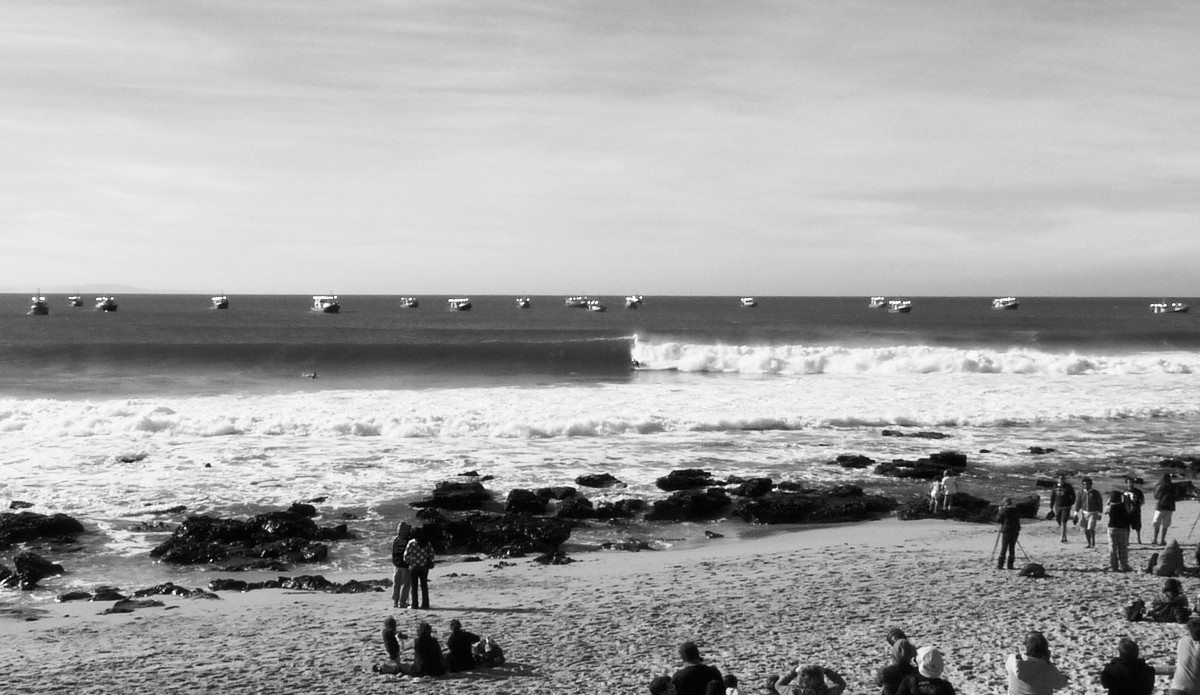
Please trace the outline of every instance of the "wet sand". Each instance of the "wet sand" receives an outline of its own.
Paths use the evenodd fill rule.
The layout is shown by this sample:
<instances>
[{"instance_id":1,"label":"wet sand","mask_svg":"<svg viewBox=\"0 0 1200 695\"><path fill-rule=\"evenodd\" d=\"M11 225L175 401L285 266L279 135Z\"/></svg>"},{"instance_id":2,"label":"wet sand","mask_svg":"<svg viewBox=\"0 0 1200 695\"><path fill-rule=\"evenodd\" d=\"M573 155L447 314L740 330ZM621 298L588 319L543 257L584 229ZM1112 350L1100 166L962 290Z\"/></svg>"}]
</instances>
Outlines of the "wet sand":
<instances>
[{"instance_id":1,"label":"wet sand","mask_svg":"<svg viewBox=\"0 0 1200 695\"><path fill-rule=\"evenodd\" d=\"M802 662L828 665L846 676L850 693L874 693L873 672L888 661L884 636L889 626L902 626L917 646L936 645L946 654L946 678L964 694L1005 692L1003 661L1033 628L1047 633L1055 661L1073 680L1067 692L1102 692L1096 675L1123 635L1138 640L1144 657L1156 666L1170 665L1182 626L1125 622L1120 609L1136 596L1149 600L1163 579L1141 573L1111 573L1102 529L1098 548L1088 550L1077 528L1064 546L1052 522L1025 520L1018 565L1028 557L1046 566L1051 578L1036 580L997 570L989 557L995 547L996 527L940 521L903 522L890 520L742 538L726 537L684 550L579 554L572 565L544 567L528 560L441 563L431 573L431 610L392 609L389 593L339 595L263 590L208 600L162 597L165 607L101 616L110 603L50 604L36 622L0 616L0 691L19 693L466 693L642 693L653 676L676 670L678 643L695 639L707 661L742 680L742 693L760 693L766 677ZM382 660L381 623L390 614L410 636L418 620L429 620L443 645L452 617L477 634L493 634L509 657L506 667L429 680L374 674L371 665ZM1184 545L1189 566L1195 539L1186 539L1200 505L1181 503L1172 535ZM1132 545L1130 562L1140 571L1154 547ZM1196 595L1200 580L1182 578L1190 598ZM337 581L378 576L329 576Z\"/></svg>"}]
</instances>

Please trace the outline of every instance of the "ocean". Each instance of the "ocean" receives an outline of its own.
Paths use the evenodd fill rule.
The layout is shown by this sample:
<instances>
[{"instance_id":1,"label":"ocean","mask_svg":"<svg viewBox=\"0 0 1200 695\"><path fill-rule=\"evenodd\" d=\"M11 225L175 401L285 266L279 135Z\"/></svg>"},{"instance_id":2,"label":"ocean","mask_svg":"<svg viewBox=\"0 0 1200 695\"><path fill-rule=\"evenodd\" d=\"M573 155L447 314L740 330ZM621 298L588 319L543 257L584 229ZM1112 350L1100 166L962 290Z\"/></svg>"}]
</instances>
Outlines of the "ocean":
<instances>
[{"instance_id":1,"label":"ocean","mask_svg":"<svg viewBox=\"0 0 1200 695\"><path fill-rule=\"evenodd\" d=\"M26 295L0 295L0 498L33 503L33 511L70 513L89 527L85 557L70 576L51 581L47 595L95 583L189 577L192 570L156 567L146 552L164 536L137 526L159 510L185 504L188 514L246 515L320 497L324 525L346 520L365 540L342 547L320 571L387 575L386 538L410 501L427 495L437 481L476 470L500 496L512 488L569 485L581 474L608 472L627 484L625 488L585 492L594 499L662 496L653 481L675 468L706 468L718 476L762 476L815 483L851 482L903 498L924 493L924 487L830 464L840 454L861 454L882 462L952 449L969 455L963 489L986 497L1037 492L1033 480L1061 469L1115 479L1128 473L1156 478L1160 459L1200 454L1200 321L1192 314L1151 314L1148 304L1161 298L1023 298L1017 311L992 311L990 297L915 297L908 315L867 308L867 297L758 297L758 307L743 308L736 297L647 297L639 309L625 309L622 297L602 296L607 312L566 308L563 296L535 296L524 310L509 296L473 296L471 312L447 311L447 296L422 296L419 308L402 308L398 296L342 296L340 314L313 313L307 295L231 296L229 310L212 310L207 296L134 294L121 297L113 314L67 306L65 296L51 296L49 316L28 316ZM605 527L578 531L578 544L633 531ZM946 434L942 440L880 436L885 429ZM664 547L688 533L675 528L658 534Z\"/></svg>"}]
</instances>

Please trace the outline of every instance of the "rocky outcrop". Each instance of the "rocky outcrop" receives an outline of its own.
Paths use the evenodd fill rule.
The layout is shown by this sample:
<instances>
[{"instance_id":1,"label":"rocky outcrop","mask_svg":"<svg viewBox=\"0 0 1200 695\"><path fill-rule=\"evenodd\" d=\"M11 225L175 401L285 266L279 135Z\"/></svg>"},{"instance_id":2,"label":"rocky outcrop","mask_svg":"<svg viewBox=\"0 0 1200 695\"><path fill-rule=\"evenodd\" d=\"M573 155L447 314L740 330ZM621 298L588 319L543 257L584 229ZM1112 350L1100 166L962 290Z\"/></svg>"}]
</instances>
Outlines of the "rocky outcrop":
<instances>
[{"instance_id":1,"label":"rocky outcrop","mask_svg":"<svg viewBox=\"0 0 1200 695\"><path fill-rule=\"evenodd\" d=\"M762 477L743 480L731 480L727 481L727 485L734 485L727 490L731 495L739 497L759 497L768 493L774 488L774 482L769 478Z\"/></svg>"},{"instance_id":2,"label":"rocky outcrop","mask_svg":"<svg viewBox=\"0 0 1200 695\"><path fill-rule=\"evenodd\" d=\"M275 559L291 562L317 562L327 558L328 546L321 541L345 540L352 537L344 524L333 527L318 527L311 518L291 511L277 511L258 515L248 520L227 519L204 516L189 517L177 528L169 539L153 549L150 554L164 562L179 564L204 564L236 558L243 558L247 560Z\"/></svg>"},{"instance_id":3,"label":"rocky outcrop","mask_svg":"<svg viewBox=\"0 0 1200 695\"><path fill-rule=\"evenodd\" d=\"M723 489L714 487L703 491L691 489L674 491L667 499L653 502L645 517L649 521L694 521L715 519L730 506L731 501L729 496Z\"/></svg>"},{"instance_id":4,"label":"rocky outcrop","mask_svg":"<svg viewBox=\"0 0 1200 695\"><path fill-rule=\"evenodd\" d=\"M26 511L13 513L0 513L0 550L8 548L17 543L46 538L73 537L86 531L78 520L64 514L45 515Z\"/></svg>"},{"instance_id":5,"label":"rocky outcrop","mask_svg":"<svg viewBox=\"0 0 1200 695\"><path fill-rule=\"evenodd\" d=\"M481 553L496 557L516 557L531 553L541 554L556 551L570 536L574 522L566 519L541 517L522 514L502 514L475 512L465 515L448 517L433 510L425 510L418 514L431 538L432 545L439 554L462 553Z\"/></svg>"},{"instance_id":6,"label":"rocky outcrop","mask_svg":"<svg viewBox=\"0 0 1200 695\"><path fill-rule=\"evenodd\" d=\"M960 471L967 466L967 455L958 452L946 451L932 454L928 457L912 461L899 459L877 465L874 470L876 474L902 478L929 480L940 478L946 470Z\"/></svg>"},{"instance_id":7,"label":"rocky outcrop","mask_svg":"<svg viewBox=\"0 0 1200 695\"><path fill-rule=\"evenodd\" d=\"M507 497L505 505L505 512L519 514L545 514L547 507L547 499L530 490L517 488L510 491Z\"/></svg>"},{"instance_id":8,"label":"rocky outcrop","mask_svg":"<svg viewBox=\"0 0 1200 695\"><path fill-rule=\"evenodd\" d=\"M598 488L604 488L616 486L624 486L625 484L609 473L583 475L575 478L575 483L583 487Z\"/></svg>"},{"instance_id":9,"label":"rocky outcrop","mask_svg":"<svg viewBox=\"0 0 1200 695\"><path fill-rule=\"evenodd\" d=\"M905 432L897 430L885 429L880 434L885 437L900 437L917 438L935 440L949 438L950 435L942 433L929 431Z\"/></svg>"},{"instance_id":10,"label":"rocky outcrop","mask_svg":"<svg viewBox=\"0 0 1200 695\"><path fill-rule=\"evenodd\" d=\"M911 520L932 518L957 520L978 523L996 523L999 508L998 504L960 491L952 497L952 503L949 509L931 512L928 500L924 497L911 500L900 507L899 516L902 520ZM1021 518L1037 520L1041 497L1037 494L1013 499Z\"/></svg>"},{"instance_id":11,"label":"rocky outcrop","mask_svg":"<svg viewBox=\"0 0 1200 695\"><path fill-rule=\"evenodd\" d=\"M40 580L48 576L62 575L65 571L61 565L49 561L35 553L27 551L17 554L13 559L15 569L11 571L0 565L0 585L10 588L17 588L28 591L35 588Z\"/></svg>"},{"instance_id":12,"label":"rocky outcrop","mask_svg":"<svg viewBox=\"0 0 1200 695\"><path fill-rule=\"evenodd\" d=\"M842 454L835 459L834 463L844 468L853 469L861 469L869 466L875 464L874 460L864 455Z\"/></svg>"},{"instance_id":13,"label":"rocky outcrop","mask_svg":"<svg viewBox=\"0 0 1200 695\"><path fill-rule=\"evenodd\" d=\"M721 483L713 478L709 472L701 469L680 469L669 472L666 476L656 479L656 485L659 489L669 492L702 488L707 488Z\"/></svg>"},{"instance_id":14,"label":"rocky outcrop","mask_svg":"<svg viewBox=\"0 0 1200 695\"><path fill-rule=\"evenodd\" d=\"M234 579L214 579L209 584L210 591L233 591L242 592L261 589L280 589L334 593L363 593L383 591L392 585L391 579L369 580L365 581L351 580L344 583L333 582L320 575L302 575L295 577L280 577L260 582L250 582Z\"/></svg>"},{"instance_id":15,"label":"rocky outcrop","mask_svg":"<svg viewBox=\"0 0 1200 695\"><path fill-rule=\"evenodd\" d=\"M430 499L412 502L410 506L420 509L431 508L460 511L479 509L492 500L492 493L485 488L482 482L475 480L468 481L444 481L437 483Z\"/></svg>"},{"instance_id":16,"label":"rocky outcrop","mask_svg":"<svg viewBox=\"0 0 1200 695\"><path fill-rule=\"evenodd\" d=\"M773 492L761 497L743 500L736 504L732 514L748 522L766 524L793 523L823 523L857 521L879 518L897 507L898 501L881 495L866 495L861 488L851 485L843 485L830 488L792 492Z\"/></svg>"}]
</instances>

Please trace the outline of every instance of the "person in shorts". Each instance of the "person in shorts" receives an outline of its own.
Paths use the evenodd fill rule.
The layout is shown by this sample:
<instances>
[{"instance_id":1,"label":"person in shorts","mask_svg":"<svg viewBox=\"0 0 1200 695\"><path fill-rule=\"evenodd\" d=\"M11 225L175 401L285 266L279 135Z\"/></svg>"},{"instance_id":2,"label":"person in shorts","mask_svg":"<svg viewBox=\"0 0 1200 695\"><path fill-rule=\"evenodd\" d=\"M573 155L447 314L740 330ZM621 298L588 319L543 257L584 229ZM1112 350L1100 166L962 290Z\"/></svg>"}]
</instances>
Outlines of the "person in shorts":
<instances>
[{"instance_id":1,"label":"person in shorts","mask_svg":"<svg viewBox=\"0 0 1200 695\"><path fill-rule=\"evenodd\" d=\"M1055 519L1061 530L1061 543L1067 543L1067 522L1070 517L1076 497L1074 489L1068 482L1066 474L1059 474L1057 484L1051 494L1050 506L1053 511Z\"/></svg>"},{"instance_id":2,"label":"person in shorts","mask_svg":"<svg viewBox=\"0 0 1200 695\"><path fill-rule=\"evenodd\" d=\"M1142 490L1137 487L1137 479L1132 476L1126 477L1126 489L1123 494L1130 512L1129 520L1131 532L1136 532L1136 543L1142 544L1141 534L1142 524L1142 510L1145 500L1145 496Z\"/></svg>"},{"instance_id":3,"label":"person in shorts","mask_svg":"<svg viewBox=\"0 0 1200 695\"><path fill-rule=\"evenodd\" d=\"M1154 534L1152 545L1166 545L1166 536L1167 530L1171 524L1177 496L1175 485L1172 480L1172 476L1170 472L1164 473L1154 492L1154 496L1156 500L1156 506L1152 521Z\"/></svg>"}]
</instances>

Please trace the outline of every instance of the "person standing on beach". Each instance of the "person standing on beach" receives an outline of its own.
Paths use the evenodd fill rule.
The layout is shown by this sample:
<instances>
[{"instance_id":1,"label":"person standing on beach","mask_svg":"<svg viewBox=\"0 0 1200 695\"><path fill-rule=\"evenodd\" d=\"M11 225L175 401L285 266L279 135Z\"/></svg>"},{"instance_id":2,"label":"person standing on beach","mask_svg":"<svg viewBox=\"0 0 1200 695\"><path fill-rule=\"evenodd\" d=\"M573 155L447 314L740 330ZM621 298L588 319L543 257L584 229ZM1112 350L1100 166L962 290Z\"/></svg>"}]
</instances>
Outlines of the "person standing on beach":
<instances>
[{"instance_id":1,"label":"person standing on beach","mask_svg":"<svg viewBox=\"0 0 1200 695\"><path fill-rule=\"evenodd\" d=\"M1095 540L1095 535L1099 517L1104 510L1103 498L1100 492L1093 487L1092 478L1086 477L1082 479L1083 490L1077 500L1076 511L1079 524L1083 529L1088 547L1096 547Z\"/></svg>"},{"instance_id":2,"label":"person standing on beach","mask_svg":"<svg viewBox=\"0 0 1200 695\"><path fill-rule=\"evenodd\" d=\"M1128 550L1130 518L1129 503L1126 497L1119 491L1112 491L1110 495L1107 507L1108 532L1110 548L1110 571L1131 572L1128 560Z\"/></svg>"},{"instance_id":3,"label":"person standing on beach","mask_svg":"<svg viewBox=\"0 0 1200 695\"><path fill-rule=\"evenodd\" d=\"M1118 656L1105 665L1100 675L1100 682L1110 695L1151 695L1154 689L1155 669L1140 658L1138 644L1129 638L1123 636L1118 642Z\"/></svg>"},{"instance_id":4,"label":"person standing on beach","mask_svg":"<svg viewBox=\"0 0 1200 695\"><path fill-rule=\"evenodd\" d=\"M1008 687L1008 695L1050 695L1053 691L1066 687L1070 680L1050 660L1050 649L1045 637L1040 631L1031 631L1026 637L1024 645L1024 656L1019 652L1009 655L1006 661L1006 668Z\"/></svg>"},{"instance_id":5,"label":"person standing on beach","mask_svg":"<svg viewBox=\"0 0 1200 695\"><path fill-rule=\"evenodd\" d=\"M936 478L930 486L930 512L935 513L939 511L943 508L944 496L944 488L942 478Z\"/></svg>"},{"instance_id":6,"label":"person standing on beach","mask_svg":"<svg viewBox=\"0 0 1200 695\"><path fill-rule=\"evenodd\" d=\"M411 582L411 577L408 564L403 558L408 542L412 539L413 528L406 520L398 524L396 534L391 546L391 557L395 569L392 598L394 608L402 604L407 606Z\"/></svg>"},{"instance_id":7,"label":"person standing on beach","mask_svg":"<svg viewBox=\"0 0 1200 695\"><path fill-rule=\"evenodd\" d=\"M428 529L424 526L415 530L412 538L408 543L403 555L404 561L408 564L411 577L412 608L429 609L428 573L434 565L434 550L428 540ZM418 590L421 594L420 606L418 604Z\"/></svg>"},{"instance_id":8,"label":"person standing on beach","mask_svg":"<svg viewBox=\"0 0 1200 695\"><path fill-rule=\"evenodd\" d=\"M1061 530L1061 543L1067 543L1067 522L1076 498L1074 488L1068 483L1066 474L1060 474L1056 485L1051 494L1050 506L1054 513L1055 518Z\"/></svg>"},{"instance_id":9,"label":"person standing on beach","mask_svg":"<svg viewBox=\"0 0 1200 695\"><path fill-rule=\"evenodd\" d=\"M1152 520L1154 535L1151 545L1166 545L1166 533L1171 523L1176 504L1177 490L1172 480L1172 476L1170 472L1164 473L1154 492L1154 496L1156 500L1156 509Z\"/></svg>"},{"instance_id":10,"label":"person standing on beach","mask_svg":"<svg viewBox=\"0 0 1200 695\"><path fill-rule=\"evenodd\" d=\"M1138 544L1142 543L1141 533L1142 523L1142 509L1145 499L1144 493L1137 486L1137 480L1129 475L1126 479L1126 489L1124 493L1130 512L1130 530L1136 532L1136 540Z\"/></svg>"},{"instance_id":11,"label":"person standing on beach","mask_svg":"<svg viewBox=\"0 0 1200 695\"><path fill-rule=\"evenodd\" d=\"M953 471L946 469L943 473L942 485L943 503L943 509L947 511L951 510L953 506L954 497L959 493L960 489L958 477Z\"/></svg>"},{"instance_id":12,"label":"person standing on beach","mask_svg":"<svg viewBox=\"0 0 1200 695\"><path fill-rule=\"evenodd\" d=\"M671 679L677 695L706 695L709 682L714 681L722 683L722 673L715 667L704 663L697 645L692 641L686 641L679 648L679 656L684 662L684 666L675 672Z\"/></svg>"},{"instance_id":13,"label":"person standing on beach","mask_svg":"<svg viewBox=\"0 0 1200 695\"><path fill-rule=\"evenodd\" d=\"M1000 553L997 563L997 569L1014 569L1015 559L1015 552L1021 526L1019 511L1011 498L1004 498L998 512L1000 543Z\"/></svg>"}]
</instances>

